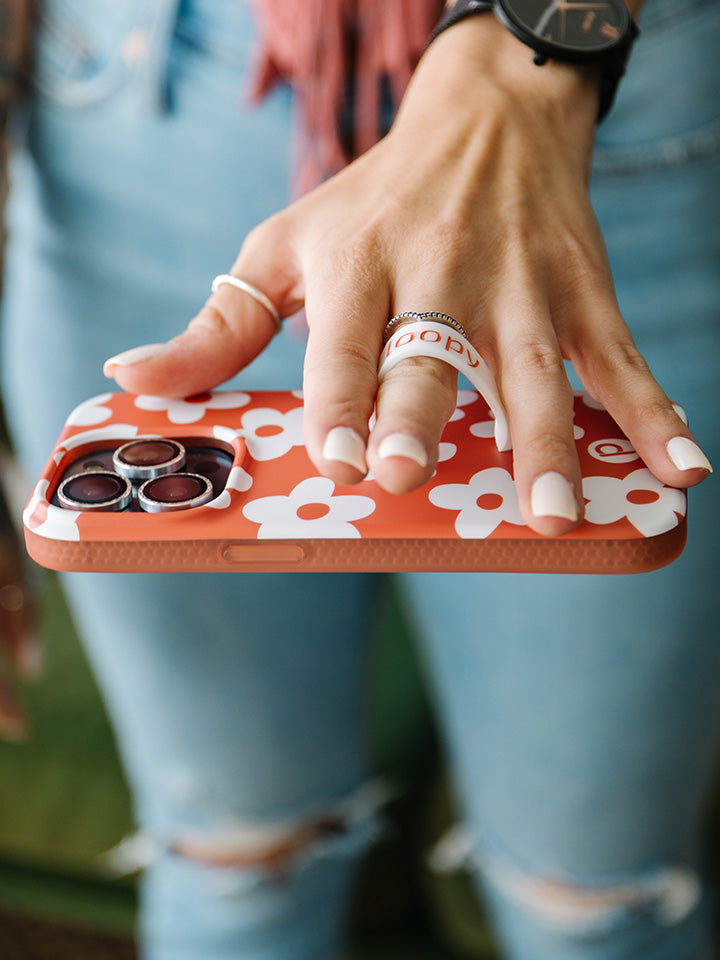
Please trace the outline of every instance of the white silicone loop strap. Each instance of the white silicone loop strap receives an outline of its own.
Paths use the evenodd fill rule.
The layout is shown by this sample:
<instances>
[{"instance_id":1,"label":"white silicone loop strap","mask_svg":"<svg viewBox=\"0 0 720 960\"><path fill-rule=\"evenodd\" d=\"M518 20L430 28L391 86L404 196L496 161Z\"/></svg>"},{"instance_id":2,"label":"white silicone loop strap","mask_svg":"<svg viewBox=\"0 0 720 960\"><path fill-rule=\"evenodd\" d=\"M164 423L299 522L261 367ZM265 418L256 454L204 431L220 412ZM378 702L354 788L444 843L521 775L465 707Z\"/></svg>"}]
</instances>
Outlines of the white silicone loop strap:
<instances>
[{"instance_id":1,"label":"white silicone loop strap","mask_svg":"<svg viewBox=\"0 0 720 960\"><path fill-rule=\"evenodd\" d=\"M278 311L275 306L266 294L250 283L232 275L228 274L222 274L215 277L212 282L211 290L214 294L223 284L231 286L247 294L268 311L274 320L276 327L276 334L282 330L282 319Z\"/></svg>"},{"instance_id":2,"label":"white silicone loop strap","mask_svg":"<svg viewBox=\"0 0 720 960\"><path fill-rule=\"evenodd\" d=\"M465 337L445 324L424 320L402 324L385 344L381 355L378 373L379 381L399 362L408 358L425 357L437 359L449 364L465 375L486 401L495 419L495 442L499 451L509 451L512 447L507 418L493 377L485 362Z\"/></svg>"}]
</instances>

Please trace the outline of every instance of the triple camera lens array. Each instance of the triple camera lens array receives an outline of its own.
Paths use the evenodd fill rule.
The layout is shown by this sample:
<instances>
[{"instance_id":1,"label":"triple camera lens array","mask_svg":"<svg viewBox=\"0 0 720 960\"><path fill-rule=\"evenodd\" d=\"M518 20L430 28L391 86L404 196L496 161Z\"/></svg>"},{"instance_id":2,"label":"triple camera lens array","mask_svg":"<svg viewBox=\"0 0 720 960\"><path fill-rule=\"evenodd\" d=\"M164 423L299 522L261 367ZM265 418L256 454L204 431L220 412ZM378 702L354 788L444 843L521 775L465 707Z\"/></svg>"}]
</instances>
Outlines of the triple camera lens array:
<instances>
[{"instance_id":1,"label":"triple camera lens array","mask_svg":"<svg viewBox=\"0 0 720 960\"><path fill-rule=\"evenodd\" d=\"M113 470L103 469L101 464L86 464L84 472L65 478L58 487L57 496L61 506L71 510L121 511L131 507L134 497L142 510L151 513L178 511L200 506L213 498L213 486L208 478L198 473L184 472L186 464L186 448L177 441L164 438L153 438L130 441L114 451L112 458Z\"/></svg>"}]
</instances>

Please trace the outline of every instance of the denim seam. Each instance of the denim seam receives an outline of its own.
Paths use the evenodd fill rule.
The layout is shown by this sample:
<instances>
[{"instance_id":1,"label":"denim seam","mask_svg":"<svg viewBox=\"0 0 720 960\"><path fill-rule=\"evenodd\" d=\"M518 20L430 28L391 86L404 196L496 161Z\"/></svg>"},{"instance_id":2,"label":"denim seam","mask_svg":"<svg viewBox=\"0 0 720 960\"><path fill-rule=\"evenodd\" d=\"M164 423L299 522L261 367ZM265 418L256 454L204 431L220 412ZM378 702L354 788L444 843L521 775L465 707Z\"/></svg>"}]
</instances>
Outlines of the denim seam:
<instances>
[{"instance_id":1,"label":"denim seam","mask_svg":"<svg viewBox=\"0 0 720 960\"><path fill-rule=\"evenodd\" d=\"M713 157L720 152L720 117L698 129L681 135L663 138L652 142L614 147L596 147L593 163L593 174L607 176L643 175L677 168Z\"/></svg>"}]
</instances>

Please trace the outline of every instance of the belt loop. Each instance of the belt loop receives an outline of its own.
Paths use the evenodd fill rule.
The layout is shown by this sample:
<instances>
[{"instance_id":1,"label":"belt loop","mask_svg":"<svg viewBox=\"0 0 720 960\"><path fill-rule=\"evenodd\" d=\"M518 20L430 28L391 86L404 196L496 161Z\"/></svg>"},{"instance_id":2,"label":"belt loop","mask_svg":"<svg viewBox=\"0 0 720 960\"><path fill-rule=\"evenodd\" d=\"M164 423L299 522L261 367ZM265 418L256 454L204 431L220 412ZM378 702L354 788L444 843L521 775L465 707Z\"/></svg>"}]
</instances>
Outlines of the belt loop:
<instances>
[{"instance_id":1,"label":"belt loop","mask_svg":"<svg viewBox=\"0 0 720 960\"><path fill-rule=\"evenodd\" d=\"M146 17L148 40L148 54L141 69L142 75L141 80L150 108L157 113L165 113L171 108L168 71L171 48L182 0L154 0L146 11ZM140 10L146 4L140 3Z\"/></svg>"}]
</instances>

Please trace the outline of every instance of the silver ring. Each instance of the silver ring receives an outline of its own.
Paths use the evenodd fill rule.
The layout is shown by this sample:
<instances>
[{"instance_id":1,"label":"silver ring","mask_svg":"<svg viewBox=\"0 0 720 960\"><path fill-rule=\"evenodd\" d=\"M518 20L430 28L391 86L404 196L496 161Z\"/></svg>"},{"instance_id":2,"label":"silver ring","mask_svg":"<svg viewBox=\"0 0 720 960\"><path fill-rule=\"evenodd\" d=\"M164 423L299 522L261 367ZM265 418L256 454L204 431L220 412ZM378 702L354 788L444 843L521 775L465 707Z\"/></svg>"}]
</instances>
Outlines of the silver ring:
<instances>
[{"instance_id":1,"label":"silver ring","mask_svg":"<svg viewBox=\"0 0 720 960\"><path fill-rule=\"evenodd\" d=\"M393 316L386 326L384 332L383 337L384 343L390 338L397 328L406 323L421 320L433 320L451 326L458 332L467 339L469 339L466 331L462 324L450 315L441 312L431 311L421 312L411 311L407 311Z\"/></svg>"},{"instance_id":2,"label":"silver ring","mask_svg":"<svg viewBox=\"0 0 720 960\"><path fill-rule=\"evenodd\" d=\"M248 282L230 274L223 274L215 277L212 282L211 289L213 294L224 284L229 285L247 294L268 311L274 320L276 327L276 333L280 332L282 328L282 319L277 309L270 299L260 290Z\"/></svg>"}]
</instances>

